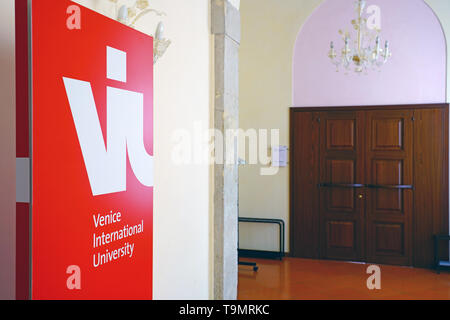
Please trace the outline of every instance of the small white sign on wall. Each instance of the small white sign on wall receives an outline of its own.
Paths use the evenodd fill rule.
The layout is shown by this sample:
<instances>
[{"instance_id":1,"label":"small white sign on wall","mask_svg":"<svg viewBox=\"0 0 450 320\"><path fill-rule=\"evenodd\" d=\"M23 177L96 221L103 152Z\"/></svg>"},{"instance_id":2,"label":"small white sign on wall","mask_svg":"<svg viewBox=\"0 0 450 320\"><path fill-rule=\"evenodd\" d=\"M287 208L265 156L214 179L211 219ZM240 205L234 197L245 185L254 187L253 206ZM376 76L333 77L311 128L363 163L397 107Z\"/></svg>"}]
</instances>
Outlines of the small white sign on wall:
<instances>
[{"instance_id":1,"label":"small white sign on wall","mask_svg":"<svg viewBox=\"0 0 450 320\"><path fill-rule=\"evenodd\" d=\"M272 146L272 167L286 167L287 165L287 155L288 147L286 146Z\"/></svg>"}]
</instances>

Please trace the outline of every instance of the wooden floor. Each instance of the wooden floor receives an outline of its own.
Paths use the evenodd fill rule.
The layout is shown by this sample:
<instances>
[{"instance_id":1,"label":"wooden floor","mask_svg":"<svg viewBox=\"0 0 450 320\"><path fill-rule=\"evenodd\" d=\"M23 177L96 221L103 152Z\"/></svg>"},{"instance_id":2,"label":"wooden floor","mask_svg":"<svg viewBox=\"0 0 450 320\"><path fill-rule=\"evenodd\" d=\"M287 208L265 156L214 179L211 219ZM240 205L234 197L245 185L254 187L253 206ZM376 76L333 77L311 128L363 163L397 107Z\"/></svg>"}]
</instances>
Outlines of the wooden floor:
<instances>
[{"instance_id":1,"label":"wooden floor","mask_svg":"<svg viewBox=\"0 0 450 320\"><path fill-rule=\"evenodd\" d=\"M240 260L257 262L259 267L258 272L253 272L252 267L239 266L238 300L346 300L366 300L370 299L401 300L421 299L428 300L450 300L450 275L449 271L444 271L439 275L431 270L403 267L389 266L381 266L381 290L369 290L366 285L369 275L365 273L369 265L365 264L332 261L286 258L281 262L276 260L244 259Z\"/></svg>"}]
</instances>

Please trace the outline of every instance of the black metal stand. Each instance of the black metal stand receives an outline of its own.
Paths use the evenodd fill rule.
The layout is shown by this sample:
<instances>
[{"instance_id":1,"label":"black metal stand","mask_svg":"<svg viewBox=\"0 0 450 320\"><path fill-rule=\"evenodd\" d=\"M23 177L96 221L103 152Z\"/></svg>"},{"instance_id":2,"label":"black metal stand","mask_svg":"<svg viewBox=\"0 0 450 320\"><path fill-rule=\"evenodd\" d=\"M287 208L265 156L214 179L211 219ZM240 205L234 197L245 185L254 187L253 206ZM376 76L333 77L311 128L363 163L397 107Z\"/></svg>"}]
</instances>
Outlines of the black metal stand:
<instances>
[{"instance_id":1,"label":"black metal stand","mask_svg":"<svg viewBox=\"0 0 450 320\"><path fill-rule=\"evenodd\" d=\"M267 252L267 251L264 253L272 253L276 255L281 261L284 256L285 246L285 224L283 220L279 219L254 218L240 217L238 221L240 222L249 223L258 223L273 224L277 224L279 227L279 250L276 254L276 252ZM252 252L256 253L256 250ZM247 252L250 250L246 250ZM258 252L261 253L263 252Z\"/></svg>"},{"instance_id":2,"label":"black metal stand","mask_svg":"<svg viewBox=\"0 0 450 320\"><path fill-rule=\"evenodd\" d=\"M254 272L258 271L259 268L256 263L252 262L247 262L239 261L238 264L240 265L247 266L251 266L253 267L253 271L256 271Z\"/></svg>"},{"instance_id":3,"label":"black metal stand","mask_svg":"<svg viewBox=\"0 0 450 320\"><path fill-rule=\"evenodd\" d=\"M257 272L259 268L256 263L252 262L249 262L239 261L239 253L238 255L238 265L246 266L250 266L253 267L253 271L256 272ZM239 249L239 223L238 224L238 251ZM237 221L239 222L239 220Z\"/></svg>"},{"instance_id":4,"label":"black metal stand","mask_svg":"<svg viewBox=\"0 0 450 320\"><path fill-rule=\"evenodd\" d=\"M280 249L277 255L280 260L284 257L285 243L285 224L283 220L279 219L273 219L253 218L242 217L238 219L239 222L250 223L258 223L277 224L279 227L279 247ZM259 268L256 263L239 261L238 264L240 265L253 267L253 271L257 272ZM238 249L239 247L239 241L238 243Z\"/></svg>"},{"instance_id":5,"label":"black metal stand","mask_svg":"<svg viewBox=\"0 0 450 320\"><path fill-rule=\"evenodd\" d=\"M439 275L440 271L440 268L443 267L450 267L450 261L442 261L440 260L439 251L440 253L439 245L440 241L450 241L450 235L435 235L435 265L436 271Z\"/></svg>"}]
</instances>

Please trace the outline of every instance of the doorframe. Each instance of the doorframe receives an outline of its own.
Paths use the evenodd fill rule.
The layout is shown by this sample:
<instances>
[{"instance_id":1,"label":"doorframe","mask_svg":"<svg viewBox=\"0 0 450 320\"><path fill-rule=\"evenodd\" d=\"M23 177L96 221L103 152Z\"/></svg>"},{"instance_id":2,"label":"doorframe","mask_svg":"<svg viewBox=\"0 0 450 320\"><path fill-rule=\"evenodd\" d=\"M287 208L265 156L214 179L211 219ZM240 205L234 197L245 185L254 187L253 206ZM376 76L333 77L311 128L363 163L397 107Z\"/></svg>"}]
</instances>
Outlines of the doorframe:
<instances>
[{"instance_id":1,"label":"doorframe","mask_svg":"<svg viewBox=\"0 0 450 320\"><path fill-rule=\"evenodd\" d=\"M231 165L226 163L225 158L217 159L210 172L211 176L210 208L211 212L210 231L211 235L210 244L210 298L217 300L237 300L238 272L238 180L238 161ZM212 57L213 61L212 68L211 127L221 132L225 138L226 130L237 130L239 126L239 51L241 36L241 29L240 12L238 6L240 1L218 0L210 0L210 7L211 13ZM233 153L235 159L237 159L237 150L225 150L222 157L229 153Z\"/></svg>"}]
</instances>

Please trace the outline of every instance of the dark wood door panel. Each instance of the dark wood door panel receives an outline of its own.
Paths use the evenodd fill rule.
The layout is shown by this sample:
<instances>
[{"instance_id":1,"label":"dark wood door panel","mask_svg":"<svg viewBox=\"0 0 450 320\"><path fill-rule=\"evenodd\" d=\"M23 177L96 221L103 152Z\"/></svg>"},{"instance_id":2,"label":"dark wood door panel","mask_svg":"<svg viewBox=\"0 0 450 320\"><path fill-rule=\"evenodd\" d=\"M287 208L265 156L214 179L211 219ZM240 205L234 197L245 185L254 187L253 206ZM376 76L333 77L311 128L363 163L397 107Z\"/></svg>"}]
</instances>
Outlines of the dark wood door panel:
<instances>
[{"instance_id":1,"label":"dark wood door panel","mask_svg":"<svg viewBox=\"0 0 450 320\"><path fill-rule=\"evenodd\" d=\"M448 182L448 138L449 134L448 127L449 121L448 108L434 108L432 109L421 109L415 110L414 137L415 142L414 155L414 182L415 186L414 197L414 265L420 267L432 267L434 263L434 257L433 234L449 234L449 206L448 201L449 197ZM439 253L443 260L448 258L448 243L443 243L443 251Z\"/></svg>"},{"instance_id":2,"label":"dark wood door panel","mask_svg":"<svg viewBox=\"0 0 450 320\"><path fill-rule=\"evenodd\" d=\"M379 263L399 265L411 265L408 239L406 235L407 231L404 223L387 222L385 220L381 222L374 221L369 225L368 235L369 233L373 240L368 242L368 250L369 254L367 258L367 262L372 263Z\"/></svg>"},{"instance_id":3,"label":"dark wood door panel","mask_svg":"<svg viewBox=\"0 0 450 320\"><path fill-rule=\"evenodd\" d=\"M388 212L394 214L403 214L403 190L385 189L377 189L373 191L374 201L374 205L373 209L377 212Z\"/></svg>"},{"instance_id":4,"label":"dark wood door panel","mask_svg":"<svg viewBox=\"0 0 450 320\"><path fill-rule=\"evenodd\" d=\"M353 159L326 159L327 177L325 181L329 181L332 184L356 184L356 161ZM355 188L343 188L335 187L333 188L328 188L326 191L328 195L327 206L328 211L340 211L353 212L355 209Z\"/></svg>"},{"instance_id":5,"label":"dark wood door panel","mask_svg":"<svg viewBox=\"0 0 450 320\"><path fill-rule=\"evenodd\" d=\"M327 258L331 259L335 258L338 259L342 259L342 257L347 257L350 259L354 258L358 260L358 246L356 242L359 238L357 234L359 227L357 221L345 220L327 220L326 223L326 232Z\"/></svg>"},{"instance_id":6,"label":"dark wood door panel","mask_svg":"<svg viewBox=\"0 0 450 320\"><path fill-rule=\"evenodd\" d=\"M413 185L413 110L384 110L382 111L369 111L365 113L367 126L366 131L366 180L369 187L367 195L366 208L366 226L367 258L370 263L379 261L384 263L409 265L412 260L411 242L412 238L411 228L412 214L412 189L395 188L398 186Z\"/></svg>"},{"instance_id":7,"label":"dark wood door panel","mask_svg":"<svg viewBox=\"0 0 450 320\"><path fill-rule=\"evenodd\" d=\"M327 151L356 151L356 126L356 119L338 119L324 119L326 122L326 141Z\"/></svg>"},{"instance_id":8,"label":"dark wood door panel","mask_svg":"<svg viewBox=\"0 0 450 320\"><path fill-rule=\"evenodd\" d=\"M294 164L291 168L291 199L290 248L292 254L297 257L310 258L319 258L319 194L318 190L319 176L319 124L314 112L291 112L291 143L290 162Z\"/></svg>"},{"instance_id":9,"label":"dark wood door panel","mask_svg":"<svg viewBox=\"0 0 450 320\"><path fill-rule=\"evenodd\" d=\"M372 160L372 170L373 168L372 174L375 184L380 185L401 185L403 181L403 159L382 159L378 158Z\"/></svg>"},{"instance_id":10,"label":"dark wood door panel","mask_svg":"<svg viewBox=\"0 0 450 320\"><path fill-rule=\"evenodd\" d=\"M320 188L320 239L321 257L329 259L358 260L364 260L364 234L363 225L364 211L363 188L351 186L361 184L364 173L363 147L364 119L360 112L327 112L318 114L320 121L320 137L322 137L320 147L320 179L321 183L328 186Z\"/></svg>"},{"instance_id":11,"label":"dark wood door panel","mask_svg":"<svg viewBox=\"0 0 450 320\"><path fill-rule=\"evenodd\" d=\"M400 117L398 118L395 117L391 118L384 114L380 116L374 115L371 119L371 141L372 151L390 151L397 150L395 151L403 150L404 128L404 119Z\"/></svg>"},{"instance_id":12,"label":"dark wood door panel","mask_svg":"<svg viewBox=\"0 0 450 320\"><path fill-rule=\"evenodd\" d=\"M375 255L394 256L405 256L405 248L404 243L405 235L404 224L400 223L389 223L381 222L383 223L374 222L373 225L375 238L374 239L374 244L373 242Z\"/></svg>"},{"instance_id":13,"label":"dark wood door panel","mask_svg":"<svg viewBox=\"0 0 450 320\"><path fill-rule=\"evenodd\" d=\"M372 180L374 185L378 186L391 185L389 186L403 185L411 181L404 181L403 176L403 159L372 159ZM383 188L374 188L372 193L373 197L373 205L372 209L377 213L383 213L402 214L403 208L403 189L393 189Z\"/></svg>"}]
</instances>

